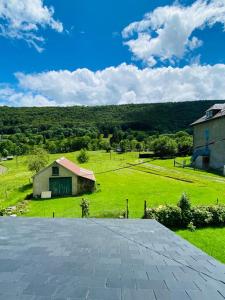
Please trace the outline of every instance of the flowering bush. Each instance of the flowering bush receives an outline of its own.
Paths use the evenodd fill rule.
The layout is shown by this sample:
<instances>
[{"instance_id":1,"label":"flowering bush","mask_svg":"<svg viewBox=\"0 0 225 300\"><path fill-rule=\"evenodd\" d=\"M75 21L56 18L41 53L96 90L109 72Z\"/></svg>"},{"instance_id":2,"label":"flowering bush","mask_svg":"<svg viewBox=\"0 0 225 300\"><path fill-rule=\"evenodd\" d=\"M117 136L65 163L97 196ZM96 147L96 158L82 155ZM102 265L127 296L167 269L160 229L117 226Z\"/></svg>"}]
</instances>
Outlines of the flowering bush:
<instances>
[{"instance_id":1,"label":"flowering bush","mask_svg":"<svg viewBox=\"0 0 225 300\"><path fill-rule=\"evenodd\" d=\"M216 226L220 226L225 224L225 205L216 205L214 206L208 206L208 210L212 215L212 225Z\"/></svg>"},{"instance_id":2,"label":"flowering bush","mask_svg":"<svg viewBox=\"0 0 225 300\"><path fill-rule=\"evenodd\" d=\"M182 219L181 214L181 210L180 208L175 206L166 205L164 206L160 206L156 208L147 208L146 213L146 218L151 219L155 219L159 222L168 227L177 227L181 226Z\"/></svg>"},{"instance_id":3,"label":"flowering bush","mask_svg":"<svg viewBox=\"0 0 225 300\"><path fill-rule=\"evenodd\" d=\"M212 216L213 216L211 212L209 211L209 207L207 206L198 206L191 208L190 212L191 220L196 227L206 227L204 226L212 225L212 220L213 220Z\"/></svg>"},{"instance_id":4,"label":"flowering bush","mask_svg":"<svg viewBox=\"0 0 225 300\"><path fill-rule=\"evenodd\" d=\"M177 206L166 205L162 206L162 205L155 208L146 208L146 214L145 218L150 219L154 219L166 226L170 228L174 228L187 227L193 228L197 227L197 228L209 226L225 226L225 205L206 206L198 206L192 207L188 198L186 194L182 194L182 196Z\"/></svg>"}]
</instances>

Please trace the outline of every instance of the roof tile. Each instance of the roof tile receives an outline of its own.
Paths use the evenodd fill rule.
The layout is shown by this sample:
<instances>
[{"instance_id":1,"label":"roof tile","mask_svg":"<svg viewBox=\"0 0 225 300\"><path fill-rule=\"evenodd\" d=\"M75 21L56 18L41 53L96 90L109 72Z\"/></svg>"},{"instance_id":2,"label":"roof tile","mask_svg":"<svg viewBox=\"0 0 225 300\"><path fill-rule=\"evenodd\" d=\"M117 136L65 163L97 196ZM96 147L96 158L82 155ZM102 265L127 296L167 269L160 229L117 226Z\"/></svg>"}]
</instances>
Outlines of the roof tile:
<instances>
[{"instance_id":1,"label":"roof tile","mask_svg":"<svg viewBox=\"0 0 225 300\"><path fill-rule=\"evenodd\" d=\"M89 180L96 181L93 171L88 170L80 167L69 160L63 157L61 158L56 160L57 163L62 166L69 170L75 174L81 177L89 179Z\"/></svg>"}]
</instances>

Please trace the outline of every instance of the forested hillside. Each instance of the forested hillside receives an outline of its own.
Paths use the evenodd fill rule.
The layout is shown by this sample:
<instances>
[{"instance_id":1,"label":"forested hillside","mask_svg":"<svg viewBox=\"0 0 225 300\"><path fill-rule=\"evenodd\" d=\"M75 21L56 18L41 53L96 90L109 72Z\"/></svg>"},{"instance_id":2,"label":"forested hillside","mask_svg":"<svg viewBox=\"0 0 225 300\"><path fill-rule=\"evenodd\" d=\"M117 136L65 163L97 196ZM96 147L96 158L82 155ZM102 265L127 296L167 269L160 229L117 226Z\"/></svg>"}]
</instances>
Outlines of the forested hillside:
<instances>
[{"instance_id":1,"label":"forested hillside","mask_svg":"<svg viewBox=\"0 0 225 300\"><path fill-rule=\"evenodd\" d=\"M44 148L51 153L69 152L79 150L83 148L94 151L100 149L110 151L111 149L123 152L132 151L154 151L157 156L176 155L190 155L192 150L191 123L198 118L203 115L206 109L218 101L200 101L196 102L171 103L157 104L149 104L110 106L82 107L78 106L74 107L58 107L24 108L0 107L0 157L6 157L9 155L21 155L29 153L36 146Z\"/></svg>"},{"instance_id":2,"label":"forested hillside","mask_svg":"<svg viewBox=\"0 0 225 300\"><path fill-rule=\"evenodd\" d=\"M104 131L112 131L115 126L120 126L124 130L128 129L162 133L169 133L187 129L190 123L201 116L208 107L221 101L192 101L194 102L170 103L142 104L136 104L113 106L101 106L85 107L81 106L67 107L14 108L10 107L0 107L0 134L10 134L24 132L30 130L35 133L52 129L53 131L57 128L81 128L94 127Z\"/></svg>"}]
</instances>

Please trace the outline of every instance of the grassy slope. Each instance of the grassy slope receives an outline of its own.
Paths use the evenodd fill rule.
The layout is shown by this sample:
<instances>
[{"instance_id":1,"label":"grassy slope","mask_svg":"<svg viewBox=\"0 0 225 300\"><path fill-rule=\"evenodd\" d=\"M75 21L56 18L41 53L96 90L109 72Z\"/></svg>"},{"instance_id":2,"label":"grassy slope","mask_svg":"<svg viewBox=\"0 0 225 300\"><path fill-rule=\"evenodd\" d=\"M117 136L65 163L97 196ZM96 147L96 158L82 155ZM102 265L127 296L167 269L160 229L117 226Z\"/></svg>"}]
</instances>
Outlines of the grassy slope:
<instances>
[{"instance_id":1,"label":"grassy slope","mask_svg":"<svg viewBox=\"0 0 225 300\"><path fill-rule=\"evenodd\" d=\"M225 228L207 228L205 229L199 229L194 232L192 232L185 230L181 230L177 231L177 235L178 234L189 241L193 244L200 248L207 253L212 256L213 256L222 262L225 263L225 238L224 240L225 232Z\"/></svg>"},{"instance_id":2,"label":"grassy slope","mask_svg":"<svg viewBox=\"0 0 225 300\"><path fill-rule=\"evenodd\" d=\"M4 208L15 204L19 201L24 199L27 194L31 192L31 186L30 182L31 173L27 169L27 158L23 157L19 157L17 161L15 160L0 163L7 168L7 172L1 175L0 176L0 207Z\"/></svg>"},{"instance_id":3,"label":"grassy slope","mask_svg":"<svg viewBox=\"0 0 225 300\"><path fill-rule=\"evenodd\" d=\"M225 180L221 177L214 175L209 175L204 172L178 168L173 168L173 160L166 160L152 161L134 168L127 168L116 171L99 174L98 173L126 166L130 163L135 163L139 162L137 153L129 153L122 155L112 153L112 160L110 160L110 155L102 152L92 152L88 163L82 166L92 169L96 174L97 182L100 184L99 191L93 194L82 196L90 200L90 204L91 216L96 216L106 210L121 209L125 208L125 200L129 198L130 216L134 218L142 217L144 200L147 200L149 206L154 206L162 204L176 204L182 192L187 192L190 196L192 204L215 204L217 197L221 203L225 203L225 196L224 192ZM5 162L4 165L9 168L7 174L1 175L0 196L2 206L6 206L11 205L24 198L25 195L31 193L31 189L28 185L31 174L26 169L26 162L27 158L19 158L18 167L16 165L16 161ZM79 205L81 197L71 197L40 201L30 201L28 216L51 216L54 210L56 216L80 216L80 209ZM69 159L74 160L76 155L75 153L63 154ZM50 156L52 161L61 156L57 154ZM6 197L5 190L7 190L8 200ZM173 178L166 177L171 175Z\"/></svg>"}]
</instances>

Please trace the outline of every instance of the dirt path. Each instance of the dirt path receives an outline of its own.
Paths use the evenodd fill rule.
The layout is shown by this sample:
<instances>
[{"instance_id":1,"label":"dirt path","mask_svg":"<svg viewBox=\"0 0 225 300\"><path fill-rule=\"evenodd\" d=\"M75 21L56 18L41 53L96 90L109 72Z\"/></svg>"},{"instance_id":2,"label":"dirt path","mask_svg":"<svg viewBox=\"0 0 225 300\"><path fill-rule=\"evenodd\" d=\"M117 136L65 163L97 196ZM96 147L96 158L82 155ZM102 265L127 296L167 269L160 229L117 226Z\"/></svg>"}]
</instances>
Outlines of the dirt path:
<instances>
[{"instance_id":1,"label":"dirt path","mask_svg":"<svg viewBox=\"0 0 225 300\"><path fill-rule=\"evenodd\" d=\"M1 175L7 172L7 168L1 165L0 166L0 175Z\"/></svg>"}]
</instances>

